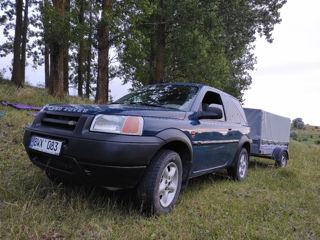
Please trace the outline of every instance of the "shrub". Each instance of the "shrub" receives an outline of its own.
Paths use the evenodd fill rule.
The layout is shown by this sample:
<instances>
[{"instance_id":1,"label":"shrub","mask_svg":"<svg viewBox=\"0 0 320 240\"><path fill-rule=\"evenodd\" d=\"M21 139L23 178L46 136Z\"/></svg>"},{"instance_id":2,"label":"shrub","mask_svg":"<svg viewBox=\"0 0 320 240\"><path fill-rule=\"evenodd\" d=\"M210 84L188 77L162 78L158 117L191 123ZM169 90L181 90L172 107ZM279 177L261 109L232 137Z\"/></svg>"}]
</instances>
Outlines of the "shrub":
<instances>
[{"instance_id":1,"label":"shrub","mask_svg":"<svg viewBox=\"0 0 320 240\"><path fill-rule=\"evenodd\" d=\"M302 119L303 118L297 118L293 120L293 126L298 129L304 129L306 128L304 123Z\"/></svg>"},{"instance_id":2,"label":"shrub","mask_svg":"<svg viewBox=\"0 0 320 240\"><path fill-rule=\"evenodd\" d=\"M320 144L320 140L316 140L315 143L316 144Z\"/></svg>"},{"instance_id":3,"label":"shrub","mask_svg":"<svg viewBox=\"0 0 320 240\"><path fill-rule=\"evenodd\" d=\"M297 132L295 131L291 131L290 133L290 137L296 140L298 136Z\"/></svg>"}]
</instances>

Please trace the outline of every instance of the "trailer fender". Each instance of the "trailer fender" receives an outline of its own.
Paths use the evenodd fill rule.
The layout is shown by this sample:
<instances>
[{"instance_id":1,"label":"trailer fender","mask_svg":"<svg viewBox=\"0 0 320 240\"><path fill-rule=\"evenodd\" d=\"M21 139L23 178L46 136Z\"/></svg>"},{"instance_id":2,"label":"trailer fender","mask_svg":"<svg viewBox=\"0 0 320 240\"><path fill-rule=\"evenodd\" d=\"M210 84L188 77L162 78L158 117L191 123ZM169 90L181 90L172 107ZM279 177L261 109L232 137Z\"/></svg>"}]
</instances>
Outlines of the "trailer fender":
<instances>
[{"instance_id":1,"label":"trailer fender","mask_svg":"<svg viewBox=\"0 0 320 240\"><path fill-rule=\"evenodd\" d=\"M273 152L272 155L272 159L276 161L280 161L281 159L282 154L285 153L286 153L287 157L287 160L289 160L289 154L287 150L287 149L282 148L280 147L276 147Z\"/></svg>"}]
</instances>

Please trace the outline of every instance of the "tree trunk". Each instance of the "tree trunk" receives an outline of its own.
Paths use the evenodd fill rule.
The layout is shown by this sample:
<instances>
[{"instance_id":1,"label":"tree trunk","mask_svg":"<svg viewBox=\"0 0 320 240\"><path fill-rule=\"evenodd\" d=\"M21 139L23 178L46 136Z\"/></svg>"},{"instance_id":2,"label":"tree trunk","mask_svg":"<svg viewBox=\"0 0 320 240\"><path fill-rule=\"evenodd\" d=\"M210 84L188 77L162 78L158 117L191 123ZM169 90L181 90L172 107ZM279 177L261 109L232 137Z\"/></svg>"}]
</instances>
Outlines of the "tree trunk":
<instances>
[{"instance_id":1,"label":"tree trunk","mask_svg":"<svg viewBox=\"0 0 320 240\"><path fill-rule=\"evenodd\" d=\"M69 44L67 44L64 50L63 65L63 70L64 74L63 85L64 92L67 94L69 94L69 51Z\"/></svg>"},{"instance_id":2,"label":"tree trunk","mask_svg":"<svg viewBox=\"0 0 320 240\"><path fill-rule=\"evenodd\" d=\"M106 22L104 18L107 14L111 12L111 0L103 0L102 7L101 20L98 27L98 67L97 96L96 101L100 104L108 102L109 80L109 50L110 46L109 39L109 29Z\"/></svg>"},{"instance_id":3,"label":"tree trunk","mask_svg":"<svg viewBox=\"0 0 320 240\"><path fill-rule=\"evenodd\" d=\"M50 51L50 46L46 37L48 33L47 32L47 24L44 22L43 21L44 35L43 39L44 43L44 50L45 68L45 89L46 87L49 91L49 94L53 95L53 83L52 85L50 62L51 62ZM42 7L44 8L48 7L48 0L43 0Z\"/></svg>"},{"instance_id":4,"label":"tree trunk","mask_svg":"<svg viewBox=\"0 0 320 240\"><path fill-rule=\"evenodd\" d=\"M62 47L58 44L54 43L51 47L51 55L50 53L51 59L51 74L50 74L52 85L53 85L52 90L53 95L57 97L62 98L64 97L63 80L64 71L63 70L63 66L64 52Z\"/></svg>"},{"instance_id":5,"label":"tree trunk","mask_svg":"<svg viewBox=\"0 0 320 240\"><path fill-rule=\"evenodd\" d=\"M26 45L28 40L27 37L27 33L29 21L28 16L29 0L26 0L25 2L24 17L23 24L22 37L21 54L21 75L22 83L25 83L25 74L26 56Z\"/></svg>"},{"instance_id":6,"label":"tree trunk","mask_svg":"<svg viewBox=\"0 0 320 240\"><path fill-rule=\"evenodd\" d=\"M160 83L163 81L164 71L164 66L165 40L166 39L165 32L165 26L164 24L160 24L158 27L157 32L157 39L156 58L155 75L154 79L155 83Z\"/></svg>"},{"instance_id":7,"label":"tree trunk","mask_svg":"<svg viewBox=\"0 0 320 240\"><path fill-rule=\"evenodd\" d=\"M52 43L50 46L50 68L49 89L49 93L50 95L54 95L55 93L55 87L54 87L56 83L55 79L55 75L58 75L54 73L54 68L56 65L55 63L54 65L55 59L54 50L54 46Z\"/></svg>"},{"instance_id":8,"label":"tree trunk","mask_svg":"<svg viewBox=\"0 0 320 240\"><path fill-rule=\"evenodd\" d=\"M60 98L60 99L64 97L64 70L63 66L64 60L64 41L58 38L52 43L51 47L51 51L50 52L52 61L51 62L51 66L52 70L51 70L53 82L54 88L53 86L54 94L55 96ZM53 0L52 2L59 19L57 20L62 22L64 16L65 8L65 0Z\"/></svg>"},{"instance_id":9,"label":"tree trunk","mask_svg":"<svg viewBox=\"0 0 320 240\"><path fill-rule=\"evenodd\" d=\"M161 16L165 10L163 2L163 0L161 0L160 3L160 9L161 13L159 18L158 21L159 21L157 25L156 34L157 44L155 56L156 58L156 64L155 68L154 79L155 83L159 83L163 81L164 71L164 64L165 50L166 34L165 30L166 30L165 22L164 24L165 19Z\"/></svg>"},{"instance_id":10,"label":"tree trunk","mask_svg":"<svg viewBox=\"0 0 320 240\"><path fill-rule=\"evenodd\" d=\"M63 65L64 77L63 84L64 92L67 94L69 94L69 36L68 39L66 41L64 51L64 61ZM70 0L66 0L65 11L66 9L67 14L70 14ZM70 18L68 15L67 30L68 34L70 34Z\"/></svg>"},{"instance_id":11,"label":"tree trunk","mask_svg":"<svg viewBox=\"0 0 320 240\"><path fill-rule=\"evenodd\" d=\"M99 94L100 83L99 82L100 77L99 76L99 70L97 73L97 80L96 91L95 102L97 103L98 102ZM99 58L98 60L98 65L99 63Z\"/></svg>"},{"instance_id":12,"label":"tree trunk","mask_svg":"<svg viewBox=\"0 0 320 240\"><path fill-rule=\"evenodd\" d=\"M15 28L14 47L13 70L12 71L12 80L17 86L21 87L22 85L21 61L20 56L21 58L21 44L22 24L22 12L23 0L16 0L16 23Z\"/></svg>"},{"instance_id":13,"label":"tree trunk","mask_svg":"<svg viewBox=\"0 0 320 240\"><path fill-rule=\"evenodd\" d=\"M83 96L83 67L84 49L84 42L83 37L84 37L81 33L80 36L79 43L78 62L78 96ZM80 5L80 9L78 17L79 24L82 25L84 24L84 0L81 0Z\"/></svg>"},{"instance_id":14,"label":"tree trunk","mask_svg":"<svg viewBox=\"0 0 320 240\"><path fill-rule=\"evenodd\" d=\"M45 44L45 52L44 50L45 58L45 88L49 88L49 89L53 87L50 87L50 82L51 84L50 77L50 59L49 46L46 42Z\"/></svg>"},{"instance_id":15,"label":"tree trunk","mask_svg":"<svg viewBox=\"0 0 320 240\"><path fill-rule=\"evenodd\" d=\"M78 61L78 96L83 96L83 63L84 49L84 45L83 40L80 40L79 46Z\"/></svg>"},{"instance_id":16,"label":"tree trunk","mask_svg":"<svg viewBox=\"0 0 320 240\"><path fill-rule=\"evenodd\" d=\"M87 53L87 60L86 77L86 97L89 98L90 96L90 91L91 73L91 60L92 54L91 50L92 40L92 29L91 31L92 25L92 11L90 11L89 22L89 32L88 36Z\"/></svg>"},{"instance_id":17,"label":"tree trunk","mask_svg":"<svg viewBox=\"0 0 320 240\"><path fill-rule=\"evenodd\" d=\"M154 79L155 73L154 75L155 69L155 50L156 46L155 41L156 43L155 32L155 25L152 24L151 27L152 27L150 37L150 47L149 64L149 84L154 84L155 82L155 77ZM153 13L150 19L151 24L152 23L155 22L155 16Z\"/></svg>"}]
</instances>

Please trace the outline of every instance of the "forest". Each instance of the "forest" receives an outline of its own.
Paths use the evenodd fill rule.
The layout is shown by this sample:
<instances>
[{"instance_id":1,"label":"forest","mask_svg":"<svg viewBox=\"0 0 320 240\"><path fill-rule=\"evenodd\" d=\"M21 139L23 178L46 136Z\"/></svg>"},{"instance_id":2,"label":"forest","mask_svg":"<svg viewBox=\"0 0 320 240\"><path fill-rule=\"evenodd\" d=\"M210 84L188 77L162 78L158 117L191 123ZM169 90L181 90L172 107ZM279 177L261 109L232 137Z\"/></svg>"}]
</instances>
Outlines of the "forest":
<instances>
[{"instance_id":1,"label":"forest","mask_svg":"<svg viewBox=\"0 0 320 240\"><path fill-rule=\"evenodd\" d=\"M25 83L25 68L31 64L35 68L44 65L45 83L48 93L61 99L68 94L70 86L76 86L79 97L94 98L96 103L105 103L111 100L109 84L112 80L130 84L134 89L150 84L168 82L189 82L200 83L216 87L242 100L244 91L249 88L252 81L250 73L254 68L256 61L253 51L256 38L263 37L271 44L273 27L281 21L280 10L287 0L218 0L214 1L206 0L68 0L2 0L0 4L0 28L2 32L0 50L0 57L12 56L11 81L19 87L23 87Z\"/></svg>"}]
</instances>

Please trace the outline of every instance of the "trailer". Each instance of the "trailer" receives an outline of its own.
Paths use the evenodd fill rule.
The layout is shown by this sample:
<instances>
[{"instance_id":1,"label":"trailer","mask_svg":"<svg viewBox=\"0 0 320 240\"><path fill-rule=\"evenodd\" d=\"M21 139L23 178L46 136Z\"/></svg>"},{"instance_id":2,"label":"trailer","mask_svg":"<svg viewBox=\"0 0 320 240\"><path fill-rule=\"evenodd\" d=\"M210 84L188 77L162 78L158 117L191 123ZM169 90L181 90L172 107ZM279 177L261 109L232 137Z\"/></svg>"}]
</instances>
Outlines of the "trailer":
<instances>
[{"instance_id":1,"label":"trailer","mask_svg":"<svg viewBox=\"0 0 320 240\"><path fill-rule=\"evenodd\" d=\"M249 126L251 130L249 135L252 140L252 144L251 155L254 156L272 159L275 161L275 166L280 167L286 167L287 161L289 158L289 144L291 121L289 118L280 116L260 109L244 108L244 110Z\"/></svg>"}]
</instances>

